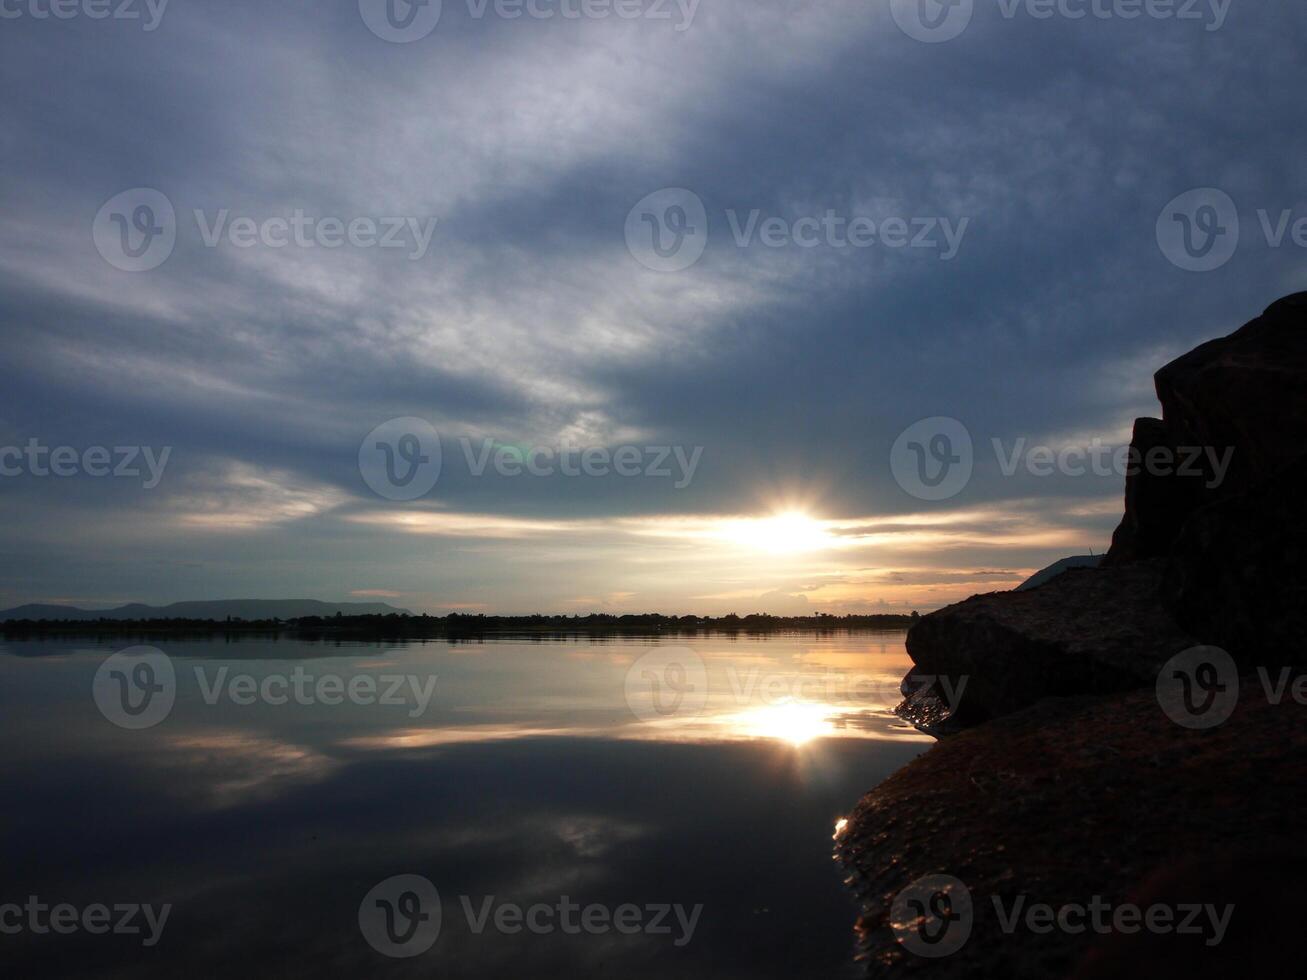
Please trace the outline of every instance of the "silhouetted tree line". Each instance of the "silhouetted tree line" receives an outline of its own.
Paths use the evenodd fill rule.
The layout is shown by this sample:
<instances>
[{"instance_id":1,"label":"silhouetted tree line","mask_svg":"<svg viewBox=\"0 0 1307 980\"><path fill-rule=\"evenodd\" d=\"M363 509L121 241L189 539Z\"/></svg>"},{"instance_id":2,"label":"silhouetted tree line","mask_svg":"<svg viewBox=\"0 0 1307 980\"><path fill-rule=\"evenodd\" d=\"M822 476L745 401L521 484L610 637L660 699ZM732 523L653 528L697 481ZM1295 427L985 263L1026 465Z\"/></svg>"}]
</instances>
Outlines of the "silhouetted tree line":
<instances>
[{"instance_id":1,"label":"silhouetted tree line","mask_svg":"<svg viewBox=\"0 0 1307 980\"><path fill-rule=\"evenodd\" d=\"M148 635L197 636L230 633L300 636L308 640L335 635L356 638L456 638L495 635L641 635L719 633L761 634L787 631L822 632L906 629L919 617L915 611L910 615L837 615L822 613L799 617L755 613L742 616L734 613L719 617L636 614L545 615L511 616L454 613L444 616L394 614L313 616L287 620L244 620L234 617L218 620L176 619L127 620L13 620L3 623L3 635Z\"/></svg>"}]
</instances>

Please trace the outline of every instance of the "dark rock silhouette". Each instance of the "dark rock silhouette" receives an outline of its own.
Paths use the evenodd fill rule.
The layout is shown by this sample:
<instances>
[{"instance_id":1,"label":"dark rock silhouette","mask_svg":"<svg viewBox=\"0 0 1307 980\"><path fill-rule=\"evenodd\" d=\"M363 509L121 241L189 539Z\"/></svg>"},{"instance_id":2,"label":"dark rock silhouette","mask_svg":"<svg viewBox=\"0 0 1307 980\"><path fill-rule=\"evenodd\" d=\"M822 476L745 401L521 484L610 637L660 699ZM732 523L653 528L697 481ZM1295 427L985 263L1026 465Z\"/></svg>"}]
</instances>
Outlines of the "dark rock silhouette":
<instances>
[{"instance_id":1,"label":"dark rock silhouette","mask_svg":"<svg viewBox=\"0 0 1307 980\"><path fill-rule=\"evenodd\" d=\"M933 977L1221 976L1278 966L1304 857L1300 828L1307 797L1307 709L1290 697L1271 697L1267 681L1284 685L1307 664L1302 625L1307 593L1307 303L1307 293L1286 297L1231 336L1204 344L1156 373L1163 418L1137 420L1133 444L1139 459L1194 460L1190 474L1145 466L1127 478L1125 515L1099 568L1068 570L1027 591L980 595L921 618L907 635L913 670L904 682L903 717L946 739L863 797L836 845L865 909L856 926L868 975L928 974ZM992 902L1022 898L1060 910L1066 903L1189 901L1233 904L1237 910L1223 949L1176 934L1073 933L1065 928L1003 930ZM1199 643L1224 647L1241 673L1233 712L1215 727L1186 728L1167 718L1155 687L1162 664ZM963 949L941 958L918 957L899 940L890 917L894 898L924 875L953 875L968 887L975 918ZM936 676L966 687L952 714Z\"/></svg>"},{"instance_id":2,"label":"dark rock silhouette","mask_svg":"<svg viewBox=\"0 0 1307 980\"><path fill-rule=\"evenodd\" d=\"M956 716L931 726L934 731L954 730L1028 705L1042 697L1126 690L1149 682L1163 662L1190 646L1210 643L1228 650L1242 669L1307 664L1299 611L1307 608L1307 512L1300 506L1307 467L1307 292L1284 298L1232 335L1202 345L1160 369L1155 377L1163 418L1136 421L1133 447L1141 466L1127 478L1124 516L1101 567L1066 572L1031 590L978 596L922 617L907 636L914 673L968 680Z\"/></svg>"},{"instance_id":3,"label":"dark rock silhouette","mask_svg":"<svg viewBox=\"0 0 1307 980\"><path fill-rule=\"evenodd\" d=\"M1137 466L1126 478L1124 518L1114 533L1111 548L1103 561L1108 565L1168 555L1186 519L1199 504L1201 485L1198 479L1173 479L1155 474L1147 467ZM1160 451L1180 455L1181 449L1163 419L1141 418L1135 421L1131 446L1135 459L1142 461Z\"/></svg>"},{"instance_id":4,"label":"dark rock silhouette","mask_svg":"<svg viewBox=\"0 0 1307 980\"><path fill-rule=\"evenodd\" d=\"M1307 611L1307 524L1303 512L1303 497L1307 482L1306 455L1254 488L1199 509L1187 522L1168 563L1162 589L1162 600L1177 620L1196 635L1229 651L1241 665L1306 665L1304 615Z\"/></svg>"},{"instance_id":5,"label":"dark rock silhouette","mask_svg":"<svg viewBox=\"0 0 1307 980\"><path fill-rule=\"evenodd\" d=\"M923 618L909 632L906 646L915 666L913 674L949 678L954 691L965 682L953 726L971 724L1019 709L1043 697L1121 691L1151 683L1165 660L1196 643L1163 608L1159 594L1165 569L1163 560L1152 559L1112 568L1071 570L1032 590L976 596Z\"/></svg>"},{"instance_id":6,"label":"dark rock silhouette","mask_svg":"<svg viewBox=\"0 0 1307 980\"><path fill-rule=\"evenodd\" d=\"M1141 419L1136 422L1134 446L1142 455L1158 447L1231 451L1229 469L1217 486L1207 456L1194 459L1203 476L1138 474L1127 479L1125 516L1113 539L1109 563L1171 554L1184 525L1198 508L1275 481L1286 468L1307 454L1307 292L1283 298L1232 335L1205 343L1157 371L1154 384L1163 409L1163 419Z\"/></svg>"},{"instance_id":7,"label":"dark rock silhouette","mask_svg":"<svg viewBox=\"0 0 1307 980\"><path fill-rule=\"evenodd\" d=\"M1236 714L1226 724L1201 733L1175 725L1159 710L1151 689L1103 697L1051 699L946 739L864 796L836 845L864 910L854 928L867 974L874 977L1002 978L1229 976L1218 967L1248 972L1275 959L1280 944L1290 935L1274 931L1294 913L1301 861L1301 816L1307 804L1307 710L1299 705L1273 705L1262 695L1257 678L1246 678ZM1172 900L1236 904L1228 935L1218 947L1207 947L1199 936L1070 934L1055 927L1042 934L1022 926L1006 933L993 904L998 897L1007 913L1022 895L1026 904L1087 904L1097 895L1110 904ZM910 883L933 873L954 876L969 889L975 915L970 936L959 951L938 959L921 958L898 942L889 922L893 898ZM1279 876L1251 857L1257 851L1277 857ZM1171 957L1171 969L1148 969L1164 956Z\"/></svg>"}]
</instances>

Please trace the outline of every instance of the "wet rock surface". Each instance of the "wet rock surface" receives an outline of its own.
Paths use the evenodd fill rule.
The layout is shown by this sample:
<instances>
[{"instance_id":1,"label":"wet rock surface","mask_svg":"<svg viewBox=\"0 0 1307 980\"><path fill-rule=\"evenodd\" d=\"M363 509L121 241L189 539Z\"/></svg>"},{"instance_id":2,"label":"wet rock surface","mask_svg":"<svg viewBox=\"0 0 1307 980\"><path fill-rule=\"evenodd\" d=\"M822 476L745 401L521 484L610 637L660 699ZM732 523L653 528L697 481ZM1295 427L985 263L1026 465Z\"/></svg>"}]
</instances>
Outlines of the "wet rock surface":
<instances>
[{"instance_id":1,"label":"wet rock surface","mask_svg":"<svg viewBox=\"0 0 1307 980\"><path fill-rule=\"evenodd\" d=\"M1184 729L1165 716L1150 689L1104 697L1052 699L946 739L862 798L836 847L865 910L855 927L868 976L927 975L937 977L1228 976L1282 956L1274 926L1299 905L1303 814L1307 805L1307 707L1293 703L1271 705L1256 678L1245 678L1238 706L1225 724L1209 730ZM1218 947L1207 947L1199 937L1037 933L1022 927L1007 935L992 904L997 895L1008 911L1019 896L1056 907L1100 897L1110 903L1155 901L1169 893L1175 901L1235 902L1229 933ZM958 952L935 960L918 956L898 942L888 922L893 898L913 881L928 874L953 875L969 888L974 909L971 935ZM1192 961L1192 972L1149 973L1136 968L1156 955L1172 963ZM1111 973L1124 955L1131 968ZM1262 866L1273 857L1274 874Z\"/></svg>"}]
</instances>

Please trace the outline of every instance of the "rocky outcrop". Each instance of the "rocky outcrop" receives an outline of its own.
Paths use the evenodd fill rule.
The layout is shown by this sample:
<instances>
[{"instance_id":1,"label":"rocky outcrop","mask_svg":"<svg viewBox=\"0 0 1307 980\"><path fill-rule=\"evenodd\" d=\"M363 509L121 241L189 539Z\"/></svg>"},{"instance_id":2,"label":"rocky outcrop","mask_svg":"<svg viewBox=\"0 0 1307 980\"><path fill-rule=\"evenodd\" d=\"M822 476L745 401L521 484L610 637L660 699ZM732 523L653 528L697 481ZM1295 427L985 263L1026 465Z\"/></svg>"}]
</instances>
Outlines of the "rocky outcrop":
<instances>
[{"instance_id":1,"label":"rocky outcrop","mask_svg":"<svg viewBox=\"0 0 1307 980\"><path fill-rule=\"evenodd\" d=\"M1163 418L1137 420L1133 445L1140 460L1161 447L1185 458L1194 449L1203 451L1193 458L1193 473L1154 474L1146 468L1127 478L1125 516L1115 535L1107 561L1113 563L1170 554L1186 521L1202 506L1265 484L1307 453L1307 292L1283 298L1232 335L1206 343L1158 370L1154 383L1163 411ZM1228 469L1219 473L1212 463L1213 456L1229 459Z\"/></svg>"},{"instance_id":2,"label":"rocky outcrop","mask_svg":"<svg viewBox=\"0 0 1307 980\"><path fill-rule=\"evenodd\" d=\"M1208 342L1160 369L1155 378L1163 418L1136 421L1123 519L1100 568L1066 573L1028 591L981 595L923 617L908 635L908 651L916 667L910 676L919 688L922 675L967 678L964 696L945 722L932 724L931 731L951 731L1023 707L1045 696L1125 690L1148 682L1162 662L1193 644L1213 644L1227 649L1242 668L1307 663L1301 620L1307 597L1307 510L1301 504L1307 471L1307 292L1285 298L1229 337ZM917 705L905 704L903 714L910 719Z\"/></svg>"},{"instance_id":3,"label":"rocky outcrop","mask_svg":"<svg viewBox=\"0 0 1307 980\"><path fill-rule=\"evenodd\" d=\"M961 692L952 727L964 726L1019 709L1044 697L1120 691L1151 683L1163 662L1195 643L1163 608L1159 596L1165 569L1162 559L1109 568L1069 570L1035 589L978 596L922 618L908 634L907 643L917 680L948 678L938 689Z\"/></svg>"},{"instance_id":4,"label":"rocky outcrop","mask_svg":"<svg viewBox=\"0 0 1307 980\"><path fill-rule=\"evenodd\" d=\"M1138 469L1127 477L1125 515L1101 566L1063 572L1028 590L977 596L921 618L907 635L912 663L900 712L924 730L949 737L863 798L836 845L865 908L857 929L869 975L1115 978L1134 975L1206 977L1279 972L1282 937L1296 934L1297 872L1307 869L1299 830L1307 798L1307 706L1283 695L1307 663L1303 625L1307 593L1307 293L1283 299L1231 336L1204 344L1155 375L1163 418L1137 420L1133 444ZM1060 908L1097 899L1110 904L1191 901L1238 906L1223 946L1200 945L1171 933L1005 927L995 902L1009 914L1018 900ZM1220 645L1234 660L1219 677L1175 676L1192 691L1240 691L1232 713L1198 729L1168 715L1179 701L1159 694L1159 670L1171 657L1199 644ZM964 918L971 929L952 956L943 947L913 948L910 929L930 925L932 943ZM915 883L930 878L931 915Z\"/></svg>"},{"instance_id":5,"label":"rocky outcrop","mask_svg":"<svg viewBox=\"0 0 1307 980\"><path fill-rule=\"evenodd\" d=\"M1203 640L1228 650L1239 663L1271 666L1307 664L1307 521L1303 518L1304 490L1307 486L1307 460L1305 456L1254 488L1201 508L1188 520L1167 565L1160 595L1171 613Z\"/></svg>"},{"instance_id":6,"label":"rocky outcrop","mask_svg":"<svg viewBox=\"0 0 1307 980\"><path fill-rule=\"evenodd\" d=\"M1150 689L1098 698L1051 699L947 739L863 797L836 846L864 909L855 926L862 959L869 976L1049 978L1080 977L1275 975L1280 949L1271 936L1296 934L1299 881L1293 870L1304 868L1300 818L1307 805L1307 707L1270 704L1255 678L1247 678L1235 712L1223 726L1200 732L1176 726L1162 713ZM1113 935L1019 928L1005 933L994 899L1009 913L1015 902L1086 905L1096 896L1109 904L1194 901L1236 905L1227 934L1215 948L1195 936ZM972 909L971 934L954 954L937 958L921 957L899 941L890 921L894 898L925 875L950 875L968 888ZM1148 972L1145 963L1167 963L1160 972ZM1273 856L1273 875L1261 855Z\"/></svg>"},{"instance_id":7,"label":"rocky outcrop","mask_svg":"<svg viewBox=\"0 0 1307 980\"><path fill-rule=\"evenodd\" d=\"M1162 419L1140 418L1135 421L1131 445L1131 457L1126 478L1124 517L1113 535L1111 547L1103 563L1109 566L1168 555L1186 519L1200 503L1202 486L1197 478L1178 479L1160 474L1143 463L1164 453L1174 459L1186 455L1178 440Z\"/></svg>"},{"instance_id":8,"label":"rocky outcrop","mask_svg":"<svg viewBox=\"0 0 1307 980\"><path fill-rule=\"evenodd\" d=\"M1298 293L1274 303L1263 314L1228 337L1208 342L1160 369L1154 378L1166 425L1176 440L1192 445L1237 448L1230 474L1220 491L1240 491L1268 479L1307 452L1307 293Z\"/></svg>"}]
</instances>

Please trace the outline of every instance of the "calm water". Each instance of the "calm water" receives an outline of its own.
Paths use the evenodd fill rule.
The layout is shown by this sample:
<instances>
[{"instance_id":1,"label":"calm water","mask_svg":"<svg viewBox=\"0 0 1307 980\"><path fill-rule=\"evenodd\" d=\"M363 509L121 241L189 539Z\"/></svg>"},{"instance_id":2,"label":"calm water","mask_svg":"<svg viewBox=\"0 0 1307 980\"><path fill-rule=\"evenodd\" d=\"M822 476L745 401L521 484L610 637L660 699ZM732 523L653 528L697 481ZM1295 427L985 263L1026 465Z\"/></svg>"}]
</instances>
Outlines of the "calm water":
<instances>
[{"instance_id":1,"label":"calm water","mask_svg":"<svg viewBox=\"0 0 1307 980\"><path fill-rule=\"evenodd\" d=\"M830 852L836 821L869 788L929 745L890 714L907 661L901 633L821 638L574 641L328 645L283 640L156 642L162 655L108 657L120 648L79 641L13 642L0 646L3 906L0 946L8 975L113 975L775 977L839 976L849 970L853 908ZM107 935L92 907L134 904L171 908L161 928L111 907ZM61 933L30 900L73 907Z\"/></svg>"}]
</instances>

